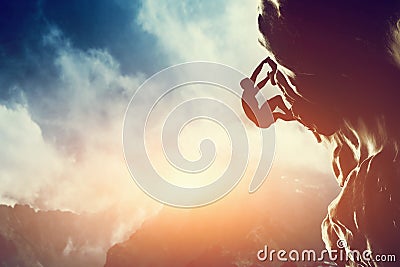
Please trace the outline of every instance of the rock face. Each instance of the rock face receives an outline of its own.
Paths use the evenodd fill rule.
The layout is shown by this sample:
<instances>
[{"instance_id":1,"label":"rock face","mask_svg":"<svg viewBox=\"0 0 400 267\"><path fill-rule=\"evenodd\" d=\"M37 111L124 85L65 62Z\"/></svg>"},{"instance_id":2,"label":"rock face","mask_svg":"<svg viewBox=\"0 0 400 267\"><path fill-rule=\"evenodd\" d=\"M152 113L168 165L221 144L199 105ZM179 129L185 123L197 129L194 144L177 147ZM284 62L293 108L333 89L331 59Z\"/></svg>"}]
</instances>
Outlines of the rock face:
<instances>
[{"instance_id":1,"label":"rock face","mask_svg":"<svg viewBox=\"0 0 400 267\"><path fill-rule=\"evenodd\" d=\"M44 266L69 266L73 267L78 266L86 267L95 266L103 266L105 259L105 254L107 250L111 245L110 240L112 225L100 215L87 214L80 215L69 212L55 211L36 211L29 206L17 205L14 207L0 205L0 266L5 266L10 267L17 266L21 267Z\"/></svg>"},{"instance_id":2,"label":"rock face","mask_svg":"<svg viewBox=\"0 0 400 267\"><path fill-rule=\"evenodd\" d=\"M260 192L249 197L246 188L241 188L245 191L239 195L240 188L233 191L230 195L214 204L202 208L186 210L166 207L155 217L145 222L127 241L114 245L107 253L106 267L151 266L170 267L188 267L209 266L213 267L264 266L282 266L278 260L261 262L257 260L256 253L266 245L271 249L313 249L320 251L323 247L319 226L326 212L326 207L335 195L334 183L317 186L323 180L328 180L320 175L309 176L313 179L269 178L266 185L262 187ZM311 265L312 263L298 264L284 266L331 266L320 264Z\"/></svg>"},{"instance_id":3,"label":"rock face","mask_svg":"<svg viewBox=\"0 0 400 267\"><path fill-rule=\"evenodd\" d=\"M333 134L325 137L326 141L336 144L333 165L334 172L342 189L338 197L330 204L327 216L322 225L323 238L328 248L336 248L336 240L341 239L346 240L348 249L361 251L369 249L375 254L396 254L396 258L400 261L400 174L399 151L400 131L398 101L400 82L399 54L400 50L400 1L390 0L380 4L376 1L338 0L339 1L285 0L275 2L264 0L262 6L259 21L259 28L265 39L265 45L275 56L278 62L293 71L295 75L289 78L301 96L302 108L295 110L296 102L292 107L299 119L305 126L314 128L319 134L324 135L319 129L327 129ZM371 266L397 266L396 263L371 261ZM357 260L339 263L357 267Z\"/></svg>"}]
</instances>

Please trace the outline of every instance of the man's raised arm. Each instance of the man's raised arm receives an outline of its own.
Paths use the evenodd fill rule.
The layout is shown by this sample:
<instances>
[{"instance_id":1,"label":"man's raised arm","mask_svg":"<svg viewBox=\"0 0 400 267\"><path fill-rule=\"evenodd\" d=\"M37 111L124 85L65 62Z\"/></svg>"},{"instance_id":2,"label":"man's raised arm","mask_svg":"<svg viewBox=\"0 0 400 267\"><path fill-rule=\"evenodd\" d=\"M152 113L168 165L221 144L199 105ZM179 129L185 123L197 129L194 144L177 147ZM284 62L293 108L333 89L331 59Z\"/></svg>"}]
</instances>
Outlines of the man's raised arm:
<instances>
[{"instance_id":1,"label":"man's raised arm","mask_svg":"<svg viewBox=\"0 0 400 267\"><path fill-rule=\"evenodd\" d=\"M272 60L268 57L262 61L256 68L253 73L250 79L255 83L257 78L257 77L261 71L263 67L264 64L268 62L268 60Z\"/></svg>"}]
</instances>

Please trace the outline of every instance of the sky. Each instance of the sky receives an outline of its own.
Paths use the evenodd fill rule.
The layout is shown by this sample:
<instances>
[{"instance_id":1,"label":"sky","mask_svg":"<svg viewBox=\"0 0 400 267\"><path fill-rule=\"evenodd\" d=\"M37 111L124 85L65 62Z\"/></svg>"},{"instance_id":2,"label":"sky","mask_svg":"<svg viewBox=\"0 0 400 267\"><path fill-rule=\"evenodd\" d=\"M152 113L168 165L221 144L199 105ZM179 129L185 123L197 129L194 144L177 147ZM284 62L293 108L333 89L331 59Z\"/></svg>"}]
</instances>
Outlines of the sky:
<instances>
[{"instance_id":1,"label":"sky","mask_svg":"<svg viewBox=\"0 0 400 267\"><path fill-rule=\"evenodd\" d=\"M132 211L132 218L139 215L144 217L158 209L160 204L152 200L138 188L131 178L124 160L122 145L122 127L125 110L135 90L151 75L171 65L198 60L222 63L249 75L258 63L270 53L258 43L259 34L257 24L258 1L199 1L155 1L93 0L83 1L73 0L64 2L39 0L35 1L3 1L0 13L0 149L0 202L5 204L26 203L40 209L64 209L78 212L102 210L117 206L124 211ZM279 167L283 176L287 170L307 170L311 168L334 180L330 166L329 148L316 142L314 136L295 123L277 123L276 131L277 141L274 165Z\"/></svg>"}]
</instances>

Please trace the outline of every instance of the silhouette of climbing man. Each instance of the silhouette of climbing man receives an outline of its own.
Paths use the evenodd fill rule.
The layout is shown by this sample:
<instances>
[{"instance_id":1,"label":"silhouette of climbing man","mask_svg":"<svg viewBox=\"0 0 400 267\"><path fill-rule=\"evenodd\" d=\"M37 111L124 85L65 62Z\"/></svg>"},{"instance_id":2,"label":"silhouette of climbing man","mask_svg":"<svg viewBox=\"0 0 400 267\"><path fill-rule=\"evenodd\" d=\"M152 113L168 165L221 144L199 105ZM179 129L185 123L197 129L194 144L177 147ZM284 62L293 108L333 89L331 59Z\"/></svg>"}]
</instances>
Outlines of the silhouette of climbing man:
<instances>
[{"instance_id":1,"label":"silhouette of climbing man","mask_svg":"<svg viewBox=\"0 0 400 267\"><path fill-rule=\"evenodd\" d=\"M258 91L264 87L270 79L272 85L276 85L275 76L277 72L277 65L270 57L266 57L257 67L250 78L243 79L240 84L243 89L242 98L242 107L247 117L257 126L261 128L267 128L275 121L279 119L287 121L295 120L290 109L287 108L281 96L279 95L275 96L268 100L260 107L259 106L256 97ZM266 77L255 86L256 80L263 67L267 63L271 67L271 71L268 72ZM273 121L266 115L269 113L271 107L273 117ZM278 107L282 112L273 111Z\"/></svg>"},{"instance_id":2,"label":"silhouette of climbing man","mask_svg":"<svg viewBox=\"0 0 400 267\"><path fill-rule=\"evenodd\" d=\"M277 64L270 57L266 57L257 67L250 78L243 79L240 84L243 89L242 100L242 107L247 117L257 126L261 128L268 128L271 124L279 119L286 121L292 121L296 120L302 124L314 134L318 142L322 141L320 135L329 136L333 134L337 129L338 125L337 118L337 114L309 101L296 92L294 90L282 72L277 69ZM270 80L272 85L278 85L283 95L274 96L259 107L256 97L258 91L264 87ZM266 62L270 66L271 70L267 72L267 76L255 86L256 80ZM273 121L267 116L269 109L272 111ZM287 107L282 97L291 105L291 109ZM281 111L274 111L278 108Z\"/></svg>"}]
</instances>

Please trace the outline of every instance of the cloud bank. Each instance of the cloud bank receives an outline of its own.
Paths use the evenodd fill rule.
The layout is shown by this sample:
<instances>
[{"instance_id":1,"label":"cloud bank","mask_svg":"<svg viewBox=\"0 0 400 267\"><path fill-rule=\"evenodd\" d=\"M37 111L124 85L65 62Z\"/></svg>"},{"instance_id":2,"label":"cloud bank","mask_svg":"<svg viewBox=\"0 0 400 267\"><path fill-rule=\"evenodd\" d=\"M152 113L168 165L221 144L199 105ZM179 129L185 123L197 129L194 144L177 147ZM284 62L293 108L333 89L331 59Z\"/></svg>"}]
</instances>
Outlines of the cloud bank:
<instances>
[{"instance_id":1,"label":"cloud bank","mask_svg":"<svg viewBox=\"0 0 400 267\"><path fill-rule=\"evenodd\" d=\"M250 73L254 66L268 54L257 42L257 0L245 4L241 1L231 1L229 5L218 1L214 2L194 1L190 2L154 1L149 0L137 5L122 1L112 1L93 6L93 10L84 5L73 8L72 4L66 12L71 15L71 19L66 21L61 8L45 2L39 2L29 8L36 16L24 16L24 27L16 27L21 33L28 32L27 38L5 35L8 41L3 43L1 56L7 64L7 70L0 75L0 80L4 82L1 89L0 122L1 149L0 154L2 171L0 175L2 201L8 203L23 202L45 209L70 209L76 211L96 211L122 203L126 211L133 206L150 207L159 206L140 191L129 176L123 157L121 140L122 122L125 109L132 94L148 75L158 71L160 66L195 60L210 60L230 65L246 73ZM278 135L288 135L278 141L277 162L300 169L312 163L319 166L322 173L329 173L329 167L320 164L327 155L323 149L317 148L311 134L306 134L295 125L280 127ZM97 18L107 10L110 12L110 25L100 24ZM309 151L300 159L294 155L300 150ZM289 144L284 139L299 140ZM6 70L5 62L1 67Z\"/></svg>"}]
</instances>

